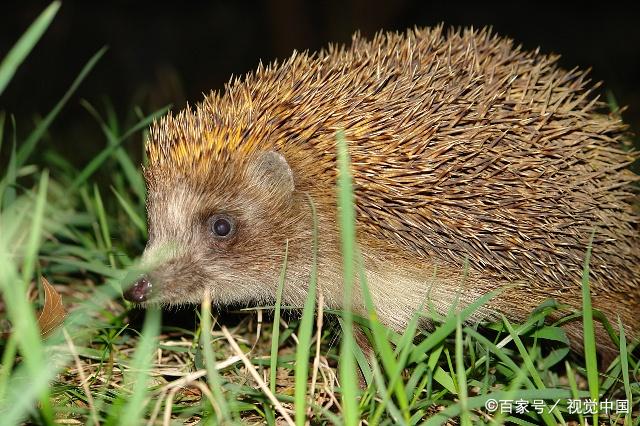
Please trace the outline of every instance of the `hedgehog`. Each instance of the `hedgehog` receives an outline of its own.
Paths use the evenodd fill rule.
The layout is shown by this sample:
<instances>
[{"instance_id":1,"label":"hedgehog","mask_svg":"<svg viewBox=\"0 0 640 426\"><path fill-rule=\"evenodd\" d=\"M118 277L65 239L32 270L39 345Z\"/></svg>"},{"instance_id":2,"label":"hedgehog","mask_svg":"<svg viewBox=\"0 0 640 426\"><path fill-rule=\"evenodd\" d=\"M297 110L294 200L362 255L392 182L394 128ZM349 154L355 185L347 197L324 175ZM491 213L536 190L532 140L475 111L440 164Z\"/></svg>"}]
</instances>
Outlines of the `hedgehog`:
<instances>
[{"instance_id":1,"label":"hedgehog","mask_svg":"<svg viewBox=\"0 0 640 426\"><path fill-rule=\"evenodd\" d=\"M587 71L562 69L557 56L526 50L489 29L444 29L442 25L400 33L380 32L371 41L355 34L349 47L332 45L318 53L298 53L229 82L223 92L211 92L200 103L152 123L146 147L149 164L143 169L148 191L147 207L149 239L142 258L148 270L124 295L135 303L183 304L201 302L206 292L217 305L273 305L287 246L287 266L283 298L286 305L303 306L307 293L313 255L313 204L317 213L317 264L319 288L328 307L340 310L344 298L336 187L336 133L343 130L347 143L354 189L357 239L362 266L380 322L401 332L418 310L427 305L441 315L469 305L491 291L498 294L469 318L480 323L502 317L521 322L549 298L572 309L582 309L581 283L587 249L591 247L589 274L593 306L613 322L620 318L629 335L637 338L640 320L640 247L634 183L639 179L628 167L638 156L625 145L629 129L597 99ZM606 354L617 350L601 326L596 331L598 350ZM581 346L582 326L580 321L563 325L573 345ZM352 309L357 315L365 312L361 290L355 289Z\"/></svg>"}]
</instances>

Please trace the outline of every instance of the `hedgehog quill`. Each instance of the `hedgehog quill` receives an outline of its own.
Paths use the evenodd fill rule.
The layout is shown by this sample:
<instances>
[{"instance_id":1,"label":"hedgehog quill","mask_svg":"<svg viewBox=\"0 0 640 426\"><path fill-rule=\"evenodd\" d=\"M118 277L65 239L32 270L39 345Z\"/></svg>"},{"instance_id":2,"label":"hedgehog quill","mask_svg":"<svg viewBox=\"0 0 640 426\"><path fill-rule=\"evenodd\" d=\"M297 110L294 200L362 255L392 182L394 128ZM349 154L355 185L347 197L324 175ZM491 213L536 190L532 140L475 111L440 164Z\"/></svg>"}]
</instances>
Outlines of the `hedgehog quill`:
<instances>
[{"instance_id":1,"label":"hedgehog quill","mask_svg":"<svg viewBox=\"0 0 640 426\"><path fill-rule=\"evenodd\" d=\"M124 293L126 298L136 302L174 304L200 302L205 291L216 304L260 305L273 303L287 240L289 247L284 299L288 305L303 306L311 267L312 216L307 194L312 198L318 212L319 234L318 263L320 288L329 307L339 309L342 301L341 258L336 205L336 132L344 129L352 162L358 239L365 273L380 320L400 332L425 300L444 315L456 301L464 307L495 288L507 288L474 314L473 321L496 319L501 313L513 320L522 320L548 298L581 309L581 277L586 250L594 230L590 275L594 306L615 322L619 315L630 336L638 338L640 303L640 245L633 184L639 178L626 167L638 156L622 146L627 128L596 99L585 71L560 69L555 56L525 50L486 29L445 30L441 27L378 34L370 41L355 35L349 47L331 46L317 54L295 53L286 61L264 67L227 85L223 93L213 92L197 105L153 123L147 145L149 163L144 172L148 188L147 211L150 237L142 259L150 259L166 246L170 255ZM565 327L574 345L581 346L582 323L570 322ZM596 338L600 352L617 351L601 327ZM353 310L363 314L363 303L356 290Z\"/></svg>"}]
</instances>

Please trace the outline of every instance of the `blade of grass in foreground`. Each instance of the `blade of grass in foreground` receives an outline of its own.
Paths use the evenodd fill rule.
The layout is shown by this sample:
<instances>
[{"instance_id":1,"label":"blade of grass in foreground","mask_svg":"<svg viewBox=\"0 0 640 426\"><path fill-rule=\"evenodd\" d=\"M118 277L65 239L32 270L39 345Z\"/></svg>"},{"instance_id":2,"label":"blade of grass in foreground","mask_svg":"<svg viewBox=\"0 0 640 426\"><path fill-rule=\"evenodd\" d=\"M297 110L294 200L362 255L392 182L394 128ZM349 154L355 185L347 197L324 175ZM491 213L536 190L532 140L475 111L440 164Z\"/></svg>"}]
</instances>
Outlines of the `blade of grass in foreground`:
<instances>
[{"instance_id":1,"label":"blade of grass in foreground","mask_svg":"<svg viewBox=\"0 0 640 426\"><path fill-rule=\"evenodd\" d=\"M355 229L355 217L354 200L350 169L350 162L344 131L339 131L336 136L338 152L337 153L339 174L338 179L338 202L339 224L343 258L344 300L343 306L344 324L343 337L340 352L339 370L342 390L342 398L345 424L349 426L358 424L359 419L357 397L356 368L353 349L355 344L353 333L352 294L354 271Z\"/></svg>"},{"instance_id":2,"label":"blade of grass in foreground","mask_svg":"<svg viewBox=\"0 0 640 426\"><path fill-rule=\"evenodd\" d=\"M396 355L388 340L388 330L379 321L363 269L361 253L357 252L361 291L367 309L374 346L381 359L389 381L388 388L391 392L385 392L382 398L382 403L378 404L376 411L369 419L370 424L378 424L384 410L389 408L389 399L394 392L399 404L404 421L409 422L410 418L409 406L405 390L402 385L402 371L405 367L416 331L419 317L418 312L413 316L396 348L400 353L399 359L396 359Z\"/></svg>"},{"instance_id":3,"label":"blade of grass in foreground","mask_svg":"<svg viewBox=\"0 0 640 426\"><path fill-rule=\"evenodd\" d=\"M9 52L0 65L0 96L11 80L17 69L34 47L48 27L58 11L61 5L60 1L54 1L37 18L20 38Z\"/></svg>"},{"instance_id":4,"label":"blade of grass in foreground","mask_svg":"<svg viewBox=\"0 0 640 426\"><path fill-rule=\"evenodd\" d=\"M34 272L43 229L44 212L46 201L47 189L49 181L48 172L44 171L41 177L31 225L31 231L29 235L22 268L22 279L24 283L30 282L33 277Z\"/></svg>"},{"instance_id":5,"label":"blade of grass in foreground","mask_svg":"<svg viewBox=\"0 0 640 426\"><path fill-rule=\"evenodd\" d=\"M376 359L372 357L371 361L372 369L378 392L382 398L384 407L389 413L395 424L402 426L407 424L404 420L402 415L389 396L389 392L386 386L378 364ZM368 424L378 424L378 420L374 420Z\"/></svg>"},{"instance_id":6,"label":"blade of grass in foreground","mask_svg":"<svg viewBox=\"0 0 640 426\"><path fill-rule=\"evenodd\" d=\"M578 399L578 389L576 380L575 375L572 368L568 361L565 361L565 368L566 374L570 387L572 394L573 399ZM579 425L584 426L586 425L582 412L578 412Z\"/></svg>"},{"instance_id":7,"label":"blade of grass in foreground","mask_svg":"<svg viewBox=\"0 0 640 426\"><path fill-rule=\"evenodd\" d=\"M5 397L7 389L7 385L11 376L15 362L17 361L16 356L18 348L18 340L15 334L11 334L5 341L1 360L2 364L0 371L0 401L6 401ZM0 271L0 278L2 278L6 275Z\"/></svg>"},{"instance_id":8,"label":"blade of grass in foreground","mask_svg":"<svg viewBox=\"0 0 640 426\"><path fill-rule=\"evenodd\" d=\"M40 335L33 306L26 297L28 285L32 280L41 239L49 178L46 170L41 176L34 202L33 212L30 218L28 241L23 256L22 277L18 271L11 253L10 241L0 238L0 289L5 302L8 318L12 325L12 332L17 340L17 345L24 360L24 366L9 376L3 374L1 388L14 396L13 392L17 389L24 391L25 383L34 382L28 393L18 395L20 399L26 399L26 404L15 404L15 400L0 398L3 401L12 401L11 405L0 407L4 420L11 419L19 420L31 406L35 397L40 399L40 414L47 420L52 420L53 414L49 403L47 383L36 379L41 376L50 377L50 361L45 356L45 350ZM19 221L23 218L4 216L4 226L10 221Z\"/></svg>"},{"instance_id":9,"label":"blade of grass in foreground","mask_svg":"<svg viewBox=\"0 0 640 426\"><path fill-rule=\"evenodd\" d=\"M13 267L12 257L10 253L11 247L0 247L2 257L7 256L2 262L0 278L0 286L4 298L8 316L13 326L13 332L18 338L20 351L24 357L25 363L30 370L31 374L36 375L44 362L43 348L33 308L26 297L28 285L32 279L42 232L42 226L48 183L48 173L44 172L41 177L31 220L29 238L23 261L21 279ZM9 244L11 241L2 241L2 244Z\"/></svg>"},{"instance_id":10,"label":"blade of grass in foreground","mask_svg":"<svg viewBox=\"0 0 640 426\"><path fill-rule=\"evenodd\" d=\"M5 400L0 403L0 414L3 424L10 425L24 424L23 422L28 413L33 412L34 402L53 381L56 375L58 366L62 363L58 360L49 359L35 376L30 376L27 366L23 364L17 367L14 371L9 382L7 396ZM54 424L52 421L44 424Z\"/></svg>"},{"instance_id":11,"label":"blade of grass in foreground","mask_svg":"<svg viewBox=\"0 0 640 426\"><path fill-rule=\"evenodd\" d=\"M627 348L625 332L623 325L619 317L618 318L618 322L620 338L620 363L622 372L625 395L630 407L633 407L633 403L632 394L629 377L629 362L628 364L629 353ZM625 424L631 424L632 421L631 416L632 409L629 409L625 417ZM640 424L640 415L637 420Z\"/></svg>"},{"instance_id":12,"label":"blade of grass in foreground","mask_svg":"<svg viewBox=\"0 0 640 426\"><path fill-rule=\"evenodd\" d=\"M455 351L456 360L456 370L459 392L459 400L461 413L460 418L461 424L464 426L471 426L471 419L467 404L468 400L468 386L464 362L462 331L462 323L459 313L456 317Z\"/></svg>"},{"instance_id":13,"label":"blade of grass in foreground","mask_svg":"<svg viewBox=\"0 0 640 426\"><path fill-rule=\"evenodd\" d=\"M506 389L506 394L504 400L510 401L513 400L518 399L522 384L526 377L526 369L522 368L515 373L515 378L513 378ZM505 423L504 418L509 414L507 410L503 411L499 410L494 413L493 424L497 424L500 425ZM527 422L521 424L531 424Z\"/></svg>"},{"instance_id":14,"label":"blade of grass in foreground","mask_svg":"<svg viewBox=\"0 0 640 426\"><path fill-rule=\"evenodd\" d=\"M502 320L509 333L517 347L520 354L523 359L526 369L533 382L538 389L547 389L543 381L535 367L532 359L518 335L511 324L504 315L501 315ZM562 424L566 424L559 411L554 411L554 415L558 418L558 422L554 421L550 414L544 412L540 415L547 426L552 426L559 423Z\"/></svg>"},{"instance_id":15,"label":"blade of grass in foreground","mask_svg":"<svg viewBox=\"0 0 640 426\"><path fill-rule=\"evenodd\" d=\"M6 115L5 111L0 111L0 154L2 151L3 140L4 132L4 128L6 120Z\"/></svg>"},{"instance_id":16,"label":"blade of grass in foreground","mask_svg":"<svg viewBox=\"0 0 640 426\"><path fill-rule=\"evenodd\" d=\"M585 258L582 279L583 317L584 349L588 385L591 399L595 402L597 407L599 399L599 374L597 362L594 325L590 291L589 268L595 229L591 235ZM597 412L593 415L593 424L598 424L598 417Z\"/></svg>"},{"instance_id":17,"label":"blade of grass in foreground","mask_svg":"<svg viewBox=\"0 0 640 426\"><path fill-rule=\"evenodd\" d=\"M285 244L285 251L284 258L277 290L273 326L270 357L270 390L274 395L276 392L276 375L280 330L279 326L281 314L281 308L283 289L286 278L286 274L288 255L288 239Z\"/></svg>"},{"instance_id":18,"label":"blade of grass in foreground","mask_svg":"<svg viewBox=\"0 0 640 426\"><path fill-rule=\"evenodd\" d=\"M116 267L116 263L111 239L111 235L107 218L107 214L105 210L101 195L99 190L98 185L94 184L94 196L95 210L97 214L99 228L95 232L99 232L102 241L103 249L107 254L110 265L114 270ZM96 240L101 241L97 237Z\"/></svg>"},{"instance_id":19,"label":"blade of grass in foreground","mask_svg":"<svg viewBox=\"0 0 640 426\"><path fill-rule=\"evenodd\" d=\"M450 335L456 330L456 320L455 316L451 315L431 333L428 336L425 340L418 344L416 348L411 355L410 362L419 362L428 356L429 351L440 344ZM497 289L483 295L472 303L461 310L459 314L463 322L467 320L471 315L497 295L504 289Z\"/></svg>"},{"instance_id":20,"label":"blade of grass in foreground","mask_svg":"<svg viewBox=\"0 0 640 426\"><path fill-rule=\"evenodd\" d=\"M316 303L317 275L317 259L318 239L317 229L318 227L316 210L313 201L309 198L313 219L312 267L307 298L304 305L302 316L299 327L298 337L299 341L297 347L295 369L295 419L296 425L304 425L306 421L306 406L309 360L314 315Z\"/></svg>"},{"instance_id":21,"label":"blade of grass in foreground","mask_svg":"<svg viewBox=\"0 0 640 426\"><path fill-rule=\"evenodd\" d=\"M11 116L14 132L10 155L4 176L0 176L0 211L2 211L12 204L15 201L16 195L15 183L17 178L16 145L17 145L15 132L16 124L13 116Z\"/></svg>"},{"instance_id":22,"label":"blade of grass in foreground","mask_svg":"<svg viewBox=\"0 0 640 426\"><path fill-rule=\"evenodd\" d=\"M161 319L160 310L156 308L148 308L146 312L144 324L141 336L131 365L132 370L135 374L133 381L133 388L132 393L122 411L122 415L115 419L112 417L108 423L112 425L114 420L121 425L133 425L140 424L140 421L143 417L146 405L145 401L148 392L149 378L149 370L153 363L153 355L157 347L157 337L159 333ZM114 413L120 410L113 410Z\"/></svg>"},{"instance_id":23,"label":"blade of grass in foreground","mask_svg":"<svg viewBox=\"0 0 640 426\"><path fill-rule=\"evenodd\" d=\"M143 218L136 212L134 207L112 186L111 189L117 199L119 203L138 230L140 231L145 240L147 238L147 231L146 224Z\"/></svg>"},{"instance_id":24,"label":"blade of grass in foreground","mask_svg":"<svg viewBox=\"0 0 640 426\"><path fill-rule=\"evenodd\" d=\"M220 377L216 368L216 363L211 342L211 302L209 293L205 291L205 296L202 303L201 314L201 342L203 349L205 361L205 365L207 370L208 386L212 393L217 406L212 408L216 409L217 419L219 423L230 424L230 412L222 390Z\"/></svg>"}]
</instances>

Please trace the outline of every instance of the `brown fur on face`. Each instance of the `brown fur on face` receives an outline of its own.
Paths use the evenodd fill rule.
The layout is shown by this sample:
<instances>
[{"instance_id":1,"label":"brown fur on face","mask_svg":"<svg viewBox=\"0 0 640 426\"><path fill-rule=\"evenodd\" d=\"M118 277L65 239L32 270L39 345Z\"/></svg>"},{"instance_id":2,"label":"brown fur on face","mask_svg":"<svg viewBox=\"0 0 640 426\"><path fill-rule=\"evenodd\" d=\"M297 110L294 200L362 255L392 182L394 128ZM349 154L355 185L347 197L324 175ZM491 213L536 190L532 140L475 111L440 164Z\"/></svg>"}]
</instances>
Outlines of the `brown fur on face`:
<instances>
[{"instance_id":1,"label":"brown fur on face","mask_svg":"<svg viewBox=\"0 0 640 426\"><path fill-rule=\"evenodd\" d=\"M295 194L291 172L281 156L269 151L253 158L226 162L221 169L214 168L208 176L173 176L169 179L153 170L146 170L146 178L150 182L147 206L150 238L143 258L149 264L158 263L148 274L155 291L152 301L163 303L199 303L204 291L209 291L213 301L221 304L240 303L264 303L272 298L275 290L273 278L278 276L283 263L286 241L302 255L289 255L292 262L305 253L310 258L310 232L306 218L306 204L302 202L303 194ZM235 233L227 240L220 241L213 236L209 219L218 214L225 214L235 220ZM167 258L161 262L154 262L153 257Z\"/></svg>"},{"instance_id":2,"label":"brown fur on face","mask_svg":"<svg viewBox=\"0 0 640 426\"><path fill-rule=\"evenodd\" d=\"M438 28L381 34L370 42L355 36L351 48L331 48L316 55L296 54L280 65L271 65L229 85L224 94L213 93L194 109L167 116L152 126L147 147L150 161L147 171L150 240L144 257L147 263L162 252L169 257L150 270L154 301L166 303L200 302L203 291L209 291L214 302L250 304L272 302L284 255L285 242L290 241L285 295L286 304L303 306L311 264L311 216L308 196L317 205L319 226L319 285L330 307L342 306L341 262L336 221L336 130L343 129L349 144L356 203L358 238L372 295L383 322L400 331L426 298L443 315L457 301L464 307L492 289L507 289L472 319L497 318L500 313L519 321L550 297L576 308L581 308L581 277L586 249L595 228L590 273L594 306L614 321L619 314L631 337L638 337L640 302L640 242L633 184L639 178L626 168L638 155L621 148L626 127L593 99L585 72L559 69L556 57L524 51L487 30L444 31ZM237 219L237 233L229 242L213 240L207 222L221 212ZM581 324L566 328L579 341ZM610 345L601 332L597 341L602 349ZM362 310L362 300L356 291L355 310Z\"/></svg>"}]
</instances>

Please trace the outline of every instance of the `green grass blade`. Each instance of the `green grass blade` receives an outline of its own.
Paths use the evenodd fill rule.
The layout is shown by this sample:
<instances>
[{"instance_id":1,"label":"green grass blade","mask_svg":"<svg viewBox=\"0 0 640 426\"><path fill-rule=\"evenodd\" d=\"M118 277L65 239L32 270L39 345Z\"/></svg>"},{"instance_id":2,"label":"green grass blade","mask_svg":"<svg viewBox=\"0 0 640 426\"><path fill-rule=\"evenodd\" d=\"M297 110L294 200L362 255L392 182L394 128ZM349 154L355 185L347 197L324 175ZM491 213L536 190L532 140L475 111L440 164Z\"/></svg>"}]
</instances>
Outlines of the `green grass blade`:
<instances>
[{"instance_id":1,"label":"green grass blade","mask_svg":"<svg viewBox=\"0 0 640 426\"><path fill-rule=\"evenodd\" d=\"M110 266L115 269L116 267L111 240L111 236L107 216L98 186L94 184L94 191L95 209L97 214L100 233L100 235L104 245L103 249L106 252L109 259Z\"/></svg>"},{"instance_id":2,"label":"green grass blade","mask_svg":"<svg viewBox=\"0 0 640 426\"><path fill-rule=\"evenodd\" d=\"M115 150L113 153L121 168L131 189L140 200L144 200L146 191L143 178L139 171L137 166L133 162L131 158L122 147L120 138L117 135L117 123L114 116L109 123L105 122L97 111L90 103L85 100L81 100L81 104L98 122L107 140L109 146L113 146Z\"/></svg>"},{"instance_id":3,"label":"green grass blade","mask_svg":"<svg viewBox=\"0 0 640 426\"><path fill-rule=\"evenodd\" d=\"M18 348L18 341L15 334L11 334L4 343L2 358L2 362L0 370L0 401L5 401L6 399L7 386L15 363L17 361L16 357Z\"/></svg>"},{"instance_id":4,"label":"green grass blade","mask_svg":"<svg viewBox=\"0 0 640 426\"><path fill-rule=\"evenodd\" d=\"M399 425L405 425L406 423L400 411L393 403L389 394L389 392L385 384L384 379L379 366L374 358L372 361L372 370L378 392L379 392L382 398L382 402L380 405L390 414L394 424ZM373 420L368 424L378 424L378 420Z\"/></svg>"},{"instance_id":5,"label":"green grass blade","mask_svg":"<svg viewBox=\"0 0 640 426\"><path fill-rule=\"evenodd\" d=\"M140 231L143 238L147 239L147 229L146 224L143 218L136 212L134 207L113 187L110 188L116 197L119 203L129 218L139 231Z\"/></svg>"},{"instance_id":6,"label":"green grass blade","mask_svg":"<svg viewBox=\"0 0 640 426\"><path fill-rule=\"evenodd\" d=\"M599 400L599 373L597 361L594 324L592 307L590 289L590 269L589 267L595 230L594 230L591 235L585 258L582 279L583 319L584 343L585 362L586 366L588 387L591 399L597 404ZM593 423L598 425L598 416L597 413L593 415Z\"/></svg>"},{"instance_id":7,"label":"green grass blade","mask_svg":"<svg viewBox=\"0 0 640 426\"><path fill-rule=\"evenodd\" d=\"M25 252L22 270L22 276L23 282L27 283L32 279L38 254L38 250L40 246L40 242L42 235L44 215L44 211L46 202L47 188L49 180L47 171L43 171L40 181L38 193L34 209L31 226L31 230Z\"/></svg>"},{"instance_id":8,"label":"green grass blade","mask_svg":"<svg viewBox=\"0 0 640 426\"><path fill-rule=\"evenodd\" d=\"M362 348L357 345L353 345L353 351L357 367L362 374L366 384L372 383L374 379L372 371L367 357ZM338 317L341 329L344 330L344 323L342 319Z\"/></svg>"},{"instance_id":9,"label":"green grass blade","mask_svg":"<svg viewBox=\"0 0 640 426\"><path fill-rule=\"evenodd\" d=\"M0 64L0 95L2 94L20 65L25 59L40 39L54 18L61 5L60 1L54 1L44 10L19 39Z\"/></svg>"},{"instance_id":10,"label":"green grass blade","mask_svg":"<svg viewBox=\"0 0 640 426\"><path fill-rule=\"evenodd\" d=\"M578 399L578 389L576 380L575 375L568 361L565 361L565 368L566 374L570 387L572 394L573 399ZM585 420L581 411L578 414L579 423L581 426L585 426Z\"/></svg>"},{"instance_id":11,"label":"green grass blade","mask_svg":"<svg viewBox=\"0 0 640 426\"><path fill-rule=\"evenodd\" d=\"M516 372L516 376L510 381L504 400L512 401L518 399L521 391L521 387L523 382L527 376L526 369L521 368ZM493 424L503 424L505 415L508 414L500 411L496 411ZM546 417L550 417L549 413L545 413Z\"/></svg>"},{"instance_id":12,"label":"green grass blade","mask_svg":"<svg viewBox=\"0 0 640 426\"><path fill-rule=\"evenodd\" d=\"M446 321L437 327L424 341L420 343L412 353L410 362L418 362L425 358L430 350L438 345L456 330L456 316L449 316ZM478 309L502 291L504 289L499 289L485 294L470 304L460 311L460 317L463 322L473 314Z\"/></svg>"},{"instance_id":13,"label":"green grass blade","mask_svg":"<svg viewBox=\"0 0 640 426\"><path fill-rule=\"evenodd\" d=\"M547 389L535 367L531 358L520 338L508 320L502 315L501 317L517 348L524 361L525 366L527 371L538 389ZM553 419L549 413L543 413L542 416L544 422L549 426L557 424ZM558 419L561 424L565 424L564 420L560 416ZM559 416L559 410L553 413L557 416Z\"/></svg>"},{"instance_id":14,"label":"green grass blade","mask_svg":"<svg viewBox=\"0 0 640 426\"><path fill-rule=\"evenodd\" d=\"M147 126L158 116L166 112L167 107L150 114L126 132L114 143L110 144L97 155L93 159L77 176L71 185L70 190L71 191L75 190L85 183L105 161L109 159L131 135Z\"/></svg>"},{"instance_id":15,"label":"green grass blade","mask_svg":"<svg viewBox=\"0 0 640 426\"><path fill-rule=\"evenodd\" d=\"M620 362L622 373L626 400L629 402L629 406L633 408L633 402L629 374L629 352L627 346L625 332L623 325L619 317L618 318L618 322L620 341ZM631 424L632 420L631 417L632 409L629 409L625 419L625 424Z\"/></svg>"},{"instance_id":16,"label":"green grass blade","mask_svg":"<svg viewBox=\"0 0 640 426\"><path fill-rule=\"evenodd\" d=\"M40 399L42 413L46 418L50 418L50 408L48 400L48 382L39 381L40 376L51 378L53 374L51 364L45 355L45 349L41 339L33 306L26 297L27 288L33 277L43 230L43 222L49 178L46 171L41 174L36 197L27 198L31 212L28 218L29 229L22 262L22 275L18 272L16 263L12 253L12 242L0 233L0 287L8 318L12 325L12 332L16 339L17 346L23 358L23 365L11 377L3 387L9 394L7 400L15 402L15 390L20 389L23 393L18 396L25 404L13 404L0 410L3 414L3 421L10 419L20 419L36 398ZM0 216L2 223L23 221L22 217L14 216ZM27 391L25 381L34 383Z\"/></svg>"},{"instance_id":17,"label":"green grass blade","mask_svg":"<svg viewBox=\"0 0 640 426\"><path fill-rule=\"evenodd\" d=\"M382 354L383 364L387 371L389 382L388 388L392 389L397 399L405 421L409 422L411 416L407 393L407 389L402 387L402 372L406 367L409 356L415 349L413 342L416 333L421 312L424 306L424 302L416 312L407 326L396 348L396 353L399 352L399 356L396 360L396 355L387 341L388 331L378 322L376 317L372 318L372 329L374 336L374 342L378 351ZM369 293L368 287L365 280L361 285L364 293L368 311L372 302ZM383 404L380 404L372 419L373 424L379 421L386 401L383 400ZM392 395L388 392L387 397Z\"/></svg>"},{"instance_id":18,"label":"green grass blade","mask_svg":"<svg viewBox=\"0 0 640 426\"><path fill-rule=\"evenodd\" d=\"M465 333L470 335L480 343L486 346L491 353L501 361L502 361L507 368L508 368L514 373L518 372L520 368L504 351L475 330L471 329L473 328L465 327ZM524 382L528 388L535 389L536 387L529 377L526 375Z\"/></svg>"},{"instance_id":19,"label":"green grass blade","mask_svg":"<svg viewBox=\"0 0 640 426\"><path fill-rule=\"evenodd\" d=\"M3 140L4 134L4 128L6 120L6 115L5 111L0 111L0 154L2 151Z\"/></svg>"},{"instance_id":20,"label":"green grass blade","mask_svg":"<svg viewBox=\"0 0 640 426\"><path fill-rule=\"evenodd\" d=\"M415 397L418 390L418 385L419 381L425 377L427 373L428 367L426 363L419 363L416 367L412 372L410 377L406 384L405 388L407 399L411 399L414 395ZM412 406L416 401L411 401Z\"/></svg>"},{"instance_id":21,"label":"green grass blade","mask_svg":"<svg viewBox=\"0 0 640 426\"><path fill-rule=\"evenodd\" d=\"M285 243L285 251L283 263L277 289L274 315L272 336L271 340L270 361L270 390L274 395L276 392L276 380L277 366L280 331L280 325L282 297L284 286L286 279L286 275L288 256L288 239Z\"/></svg>"},{"instance_id":22,"label":"green grass blade","mask_svg":"<svg viewBox=\"0 0 640 426\"><path fill-rule=\"evenodd\" d=\"M153 357L158 345L157 338L160 331L160 327L161 319L160 310L156 308L149 308L146 312L142 333L134 356L131 365L134 376L132 393L124 407L121 414L118 418L118 424L123 425L138 425L143 417L146 405L145 402L148 392L149 378L149 370L153 363Z\"/></svg>"},{"instance_id":23,"label":"green grass blade","mask_svg":"<svg viewBox=\"0 0 640 426\"><path fill-rule=\"evenodd\" d=\"M296 353L295 376L295 423L298 425L304 425L306 421L307 388L309 364L309 356L311 348L311 341L313 329L313 322L316 303L317 277L318 226L317 215L313 201L309 198L312 211L313 221L313 226L312 267L307 298L306 297L301 320L299 326L298 339L299 339Z\"/></svg>"},{"instance_id":24,"label":"green grass blade","mask_svg":"<svg viewBox=\"0 0 640 426\"><path fill-rule=\"evenodd\" d=\"M358 424L359 419L357 397L357 377L354 373L356 366L354 358L354 345L352 307L352 291L354 275L355 229L355 219L354 198L351 177L349 156L344 131L339 131L336 136L338 152L337 154L339 174L338 179L338 202L339 224L343 259L344 299L343 306L344 330L340 353L340 360L339 369L342 388L342 397L345 425L350 426Z\"/></svg>"},{"instance_id":25,"label":"green grass blade","mask_svg":"<svg viewBox=\"0 0 640 426\"><path fill-rule=\"evenodd\" d=\"M433 374L433 379L441 385L450 393L454 395L458 395L459 391L454 380L454 377L446 372L442 367L437 367Z\"/></svg>"},{"instance_id":26,"label":"green grass blade","mask_svg":"<svg viewBox=\"0 0 640 426\"><path fill-rule=\"evenodd\" d=\"M8 392L6 401L0 401L0 410L3 425L22 425L28 413L33 413L33 409L34 403L38 398L43 390L45 390L54 379L57 371L54 364L50 362L43 364L42 368L36 375L30 375L26 365L20 365L12 375L8 388Z\"/></svg>"},{"instance_id":27,"label":"green grass blade","mask_svg":"<svg viewBox=\"0 0 640 426\"><path fill-rule=\"evenodd\" d=\"M171 107L170 104L161 108L142 118L133 126L126 131L121 135L121 139L126 140L131 136L139 131L144 130L157 118L163 115L168 112Z\"/></svg>"},{"instance_id":28,"label":"green grass blade","mask_svg":"<svg viewBox=\"0 0 640 426\"><path fill-rule=\"evenodd\" d=\"M225 396L222 391L221 379L216 368L216 362L211 341L211 301L207 292L201 308L201 344L204 352L205 364L207 370L208 386L212 393L217 406L217 410L218 418L218 423L229 424L231 421L230 411Z\"/></svg>"},{"instance_id":29,"label":"green grass blade","mask_svg":"<svg viewBox=\"0 0 640 426\"><path fill-rule=\"evenodd\" d=\"M359 267L360 285L367 310L372 334L374 347L381 358L383 366L387 373L390 382L388 387L394 392L384 393L383 402L377 406L376 410L370 420L373 425L379 422L384 411L387 407L387 398L391 398L391 394L395 394L400 404L405 420L409 419L408 404L401 380L401 372L405 365L406 357L399 361L396 360L396 356L392 347L388 340L389 332L379 321L363 269L362 258L358 252L359 263L357 263ZM406 336L414 334L415 330L411 323L408 327L400 342L404 341ZM402 350L405 347L401 342L398 347ZM414 318L417 324L417 314Z\"/></svg>"},{"instance_id":30,"label":"green grass blade","mask_svg":"<svg viewBox=\"0 0 640 426\"><path fill-rule=\"evenodd\" d=\"M12 116L12 120L14 129L14 136L9 161L5 175L0 180L0 209L8 206L12 204L16 197L16 193L15 184L17 176L16 145L17 145L15 135L15 122Z\"/></svg>"},{"instance_id":31,"label":"green grass blade","mask_svg":"<svg viewBox=\"0 0 640 426\"><path fill-rule=\"evenodd\" d=\"M535 367L532 359L518 335L511 324L504 315L501 315L503 323L507 329L518 349L518 350L524 361L525 366L529 374L536 386L540 389L544 389L545 386L539 374Z\"/></svg>"},{"instance_id":32,"label":"green grass blade","mask_svg":"<svg viewBox=\"0 0 640 426\"><path fill-rule=\"evenodd\" d=\"M470 413L468 409L468 385L466 376L466 372L464 364L463 341L462 336L462 323L459 315L456 315L456 332L455 337L456 371L459 393L459 398L461 410L460 420L463 426L471 426L471 420Z\"/></svg>"},{"instance_id":33,"label":"green grass blade","mask_svg":"<svg viewBox=\"0 0 640 426\"><path fill-rule=\"evenodd\" d=\"M20 148L17 155L17 166L20 167L24 164L35 148L37 144L61 110L82 82L90 72L106 51L105 46L90 58L65 94L43 120L39 122L37 126L27 138Z\"/></svg>"}]
</instances>

